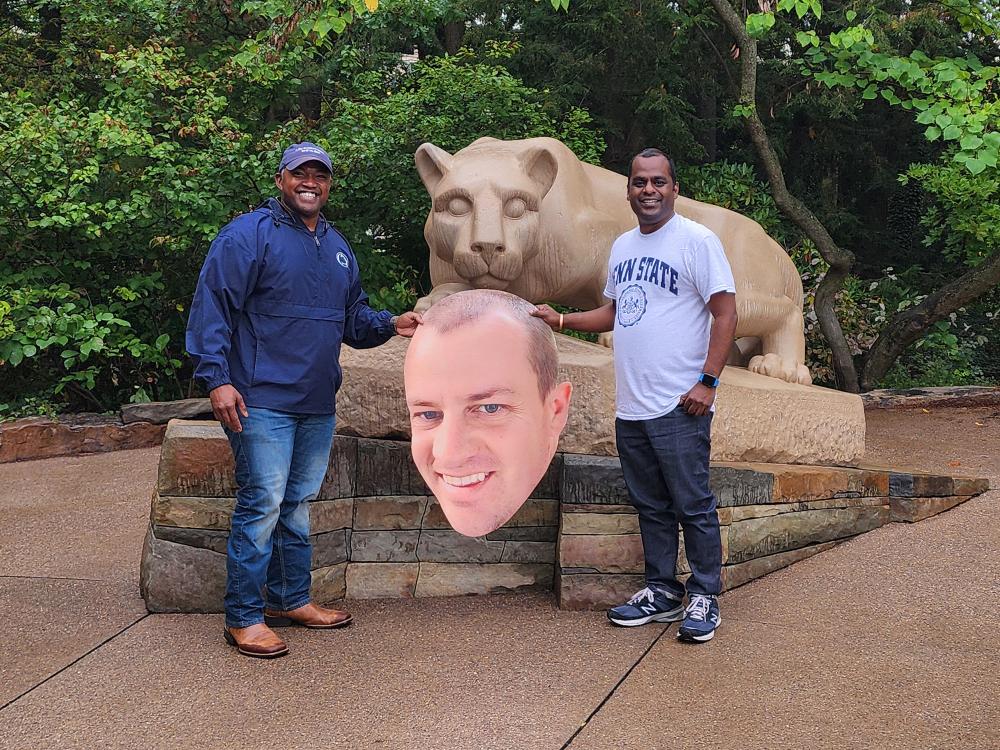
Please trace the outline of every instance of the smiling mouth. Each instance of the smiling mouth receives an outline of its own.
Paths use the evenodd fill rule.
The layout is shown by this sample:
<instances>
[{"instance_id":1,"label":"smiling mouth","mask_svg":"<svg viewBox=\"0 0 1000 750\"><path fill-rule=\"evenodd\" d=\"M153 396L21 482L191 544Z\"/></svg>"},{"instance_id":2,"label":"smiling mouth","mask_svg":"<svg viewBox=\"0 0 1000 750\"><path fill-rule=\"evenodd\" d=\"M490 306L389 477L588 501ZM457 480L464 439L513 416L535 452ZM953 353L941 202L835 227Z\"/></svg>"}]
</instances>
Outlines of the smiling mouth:
<instances>
[{"instance_id":1,"label":"smiling mouth","mask_svg":"<svg viewBox=\"0 0 1000 750\"><path fill-rule=\"evenodd\" d=\"M319 193L311 191L299 191L298 194L301 197L309 199L319 199Z\"/></svg>"},{"instance_id":2,"label":"smiling mouth","mask_svg":"<svg viewBox=\"0 0 1000 750\"><path fill-rule=\"evenodd\" d=\"M484 483L495 472L479 472L477 473L461 476L457 476L442 474L437 474L444 483L452 487L464 488L477 487Z\"/></svg>"}]
</instances>

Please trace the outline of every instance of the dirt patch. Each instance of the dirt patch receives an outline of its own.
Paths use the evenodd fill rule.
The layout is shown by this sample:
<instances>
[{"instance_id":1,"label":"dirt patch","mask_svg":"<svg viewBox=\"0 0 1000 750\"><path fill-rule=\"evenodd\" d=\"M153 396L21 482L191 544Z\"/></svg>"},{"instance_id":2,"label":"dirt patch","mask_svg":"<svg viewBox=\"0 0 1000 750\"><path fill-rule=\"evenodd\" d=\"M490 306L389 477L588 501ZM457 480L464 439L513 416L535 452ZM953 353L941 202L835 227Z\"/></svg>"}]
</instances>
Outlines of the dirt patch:
<instances>
[{"instance_id":1,"label":"dirt patch","mask_svg":"<svg viewBox=\"0 0 1000 750\"><path fill-rule=\"evenodd\" d=\"M896 410L882 409L866 411L866 462L885 466L946 474L983 476L996 481L1000 480L1000 406L968 408L945 407Z\"/></svg>"}]
</instances>

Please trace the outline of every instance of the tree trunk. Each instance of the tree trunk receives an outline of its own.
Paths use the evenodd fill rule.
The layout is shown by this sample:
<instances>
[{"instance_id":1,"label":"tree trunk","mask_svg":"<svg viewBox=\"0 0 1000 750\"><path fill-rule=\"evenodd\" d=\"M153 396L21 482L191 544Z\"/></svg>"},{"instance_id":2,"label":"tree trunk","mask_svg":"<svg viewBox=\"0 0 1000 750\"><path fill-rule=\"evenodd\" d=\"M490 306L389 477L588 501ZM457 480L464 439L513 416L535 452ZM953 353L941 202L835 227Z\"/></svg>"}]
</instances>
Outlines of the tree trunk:
<instances>
[{"instance_id":1,"label":"tree trunk","mask_svg":"<svg viewBox=\"0 0 1000 750\"><path fill-rule=\"evenodd\" d=\"M439 36L445 51L449 55L455 55L461 47L465 33L465 20L447 22L443 27L442 32Z\"/></svg>"},{"instance_id":2,"label":"tree trunk","mask_svg":"<svg viewBox=\"0 0 1000 750\"><path fill-rule=\"evenodd\" d=\"M928 296L918 304L899 313L888 322L862 359L861 388L866 391L875 387L902 352L911 344L921 338L928 328L1000 283L1000 251L997 251L981 264Z\"/></svg>"},{"instance_id":3,"label":"tree trunk","mask_svg":"<svg viewBox=\"0 0 1000 750\"><path fill-rule=\"evenodd\" d=\"M758 114L756 103L756 72L758 57L756 41L747 34L743 19L728 0L710 0L723 23L736 40L740 53L740 102L748 110L746 117L748 130L768 179L776 204L813 242L831 268L818 286L815 297L815 308L820 327L831 349L834 369L839 389L855 393L859 391L859 382L851 352L836 314L835 300L854 262L854 254L839 247L816 216L800 201L788 191L779 159L771 144L765 127Z\"/></svg>"}]
</instances>

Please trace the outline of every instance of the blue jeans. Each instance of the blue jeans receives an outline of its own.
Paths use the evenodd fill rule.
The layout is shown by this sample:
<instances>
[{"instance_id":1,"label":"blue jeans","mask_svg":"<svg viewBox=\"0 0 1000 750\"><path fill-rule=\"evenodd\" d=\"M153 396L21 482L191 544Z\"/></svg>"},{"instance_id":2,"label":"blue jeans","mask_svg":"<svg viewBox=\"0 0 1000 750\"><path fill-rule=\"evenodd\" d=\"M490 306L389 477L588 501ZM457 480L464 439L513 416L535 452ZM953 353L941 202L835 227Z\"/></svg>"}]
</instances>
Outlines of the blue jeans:
<instances>
[{"instance_id":1,"label":"blue jeans","mask_svg":"<svg viewBox=\"0 0 1000 750\"><path fill-rule=\"evenodd\" d=\"M625 482L632 502L637 509L645 559L645 574L647 585L657 588L678 600L684 598L685 586L677 580L675 571L678 552L678 524L683 528L686 555L691 569L687 587L689 593L717 595L721 592L721 537L715 497L709 486L710 431L712 415L692 416L679 407L666 415L654 419L637 421L616 420L616 439Z\"/></svg>"},{"instance_id":2,"label":"blue jeans","mask_svg":"<svg viewBox=\"0 0 1000 750\"><path fill-rule=\"evenodd\" d=\"M309 501L316 498L326 473L333 439L334 415L299 415L248 406L249 417L241 417L242 433L226 430L234 456L238 489L228 542L227 581L224 603L227 627L244 627L263 622L263 608L287 611L310 602L311 566L311 544L309 538Z\"/></svg>"}]
</instances>

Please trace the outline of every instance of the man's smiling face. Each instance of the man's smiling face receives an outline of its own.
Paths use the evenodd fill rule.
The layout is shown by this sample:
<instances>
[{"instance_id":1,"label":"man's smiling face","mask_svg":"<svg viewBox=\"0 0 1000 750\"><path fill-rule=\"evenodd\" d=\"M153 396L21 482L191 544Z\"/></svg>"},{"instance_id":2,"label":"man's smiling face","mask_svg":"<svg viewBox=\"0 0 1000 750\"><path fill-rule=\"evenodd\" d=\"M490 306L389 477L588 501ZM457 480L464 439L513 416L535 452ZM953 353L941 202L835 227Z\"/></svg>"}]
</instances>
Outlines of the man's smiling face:
<instances>
[{"instance_id":1,"label":"man's smiling face","mask_svg":"<svg viewBox=\"0 0 1000 750\"><path fill-rule=\"evenodd\" d=\"M482 536L500 527L514 515L540 481L549 466L567 418L571 387L569 383L558 384L543 399L536 374L529 361L527 337L522 324L499 311L442 333L432 327L420 326L410 343L404 367L404 381L412 431L411 449L415 463L455 531L468 536Z\"/></svg>"},{"instance_id":2,"label":"man's smiling face","mask_svg":"<svg viewBox=\"0 0 1000 750\"><path fill-rule=\"evenodd\" d=\"M677 182L672 178L669 161L662 156L636 157L632 162L628 186L627 196L633 211L637 216L641 232L648 233L655 231L665 225L674 214L674 206L679 190Z\"/></svg>"},{"instance_id":3,"label":"man's smiling face","mask_svg":"<svg viewBox=\"0 0 1000 750\"><path fill-rule=\"evenodd\" d=\"M328 199L331 185L331 174L320 161L309 161L290 170L285 168L275 178L275 183L281 193L283 202L300 216L307 225L316 219Z\"/></svg>"}]
</instances>

